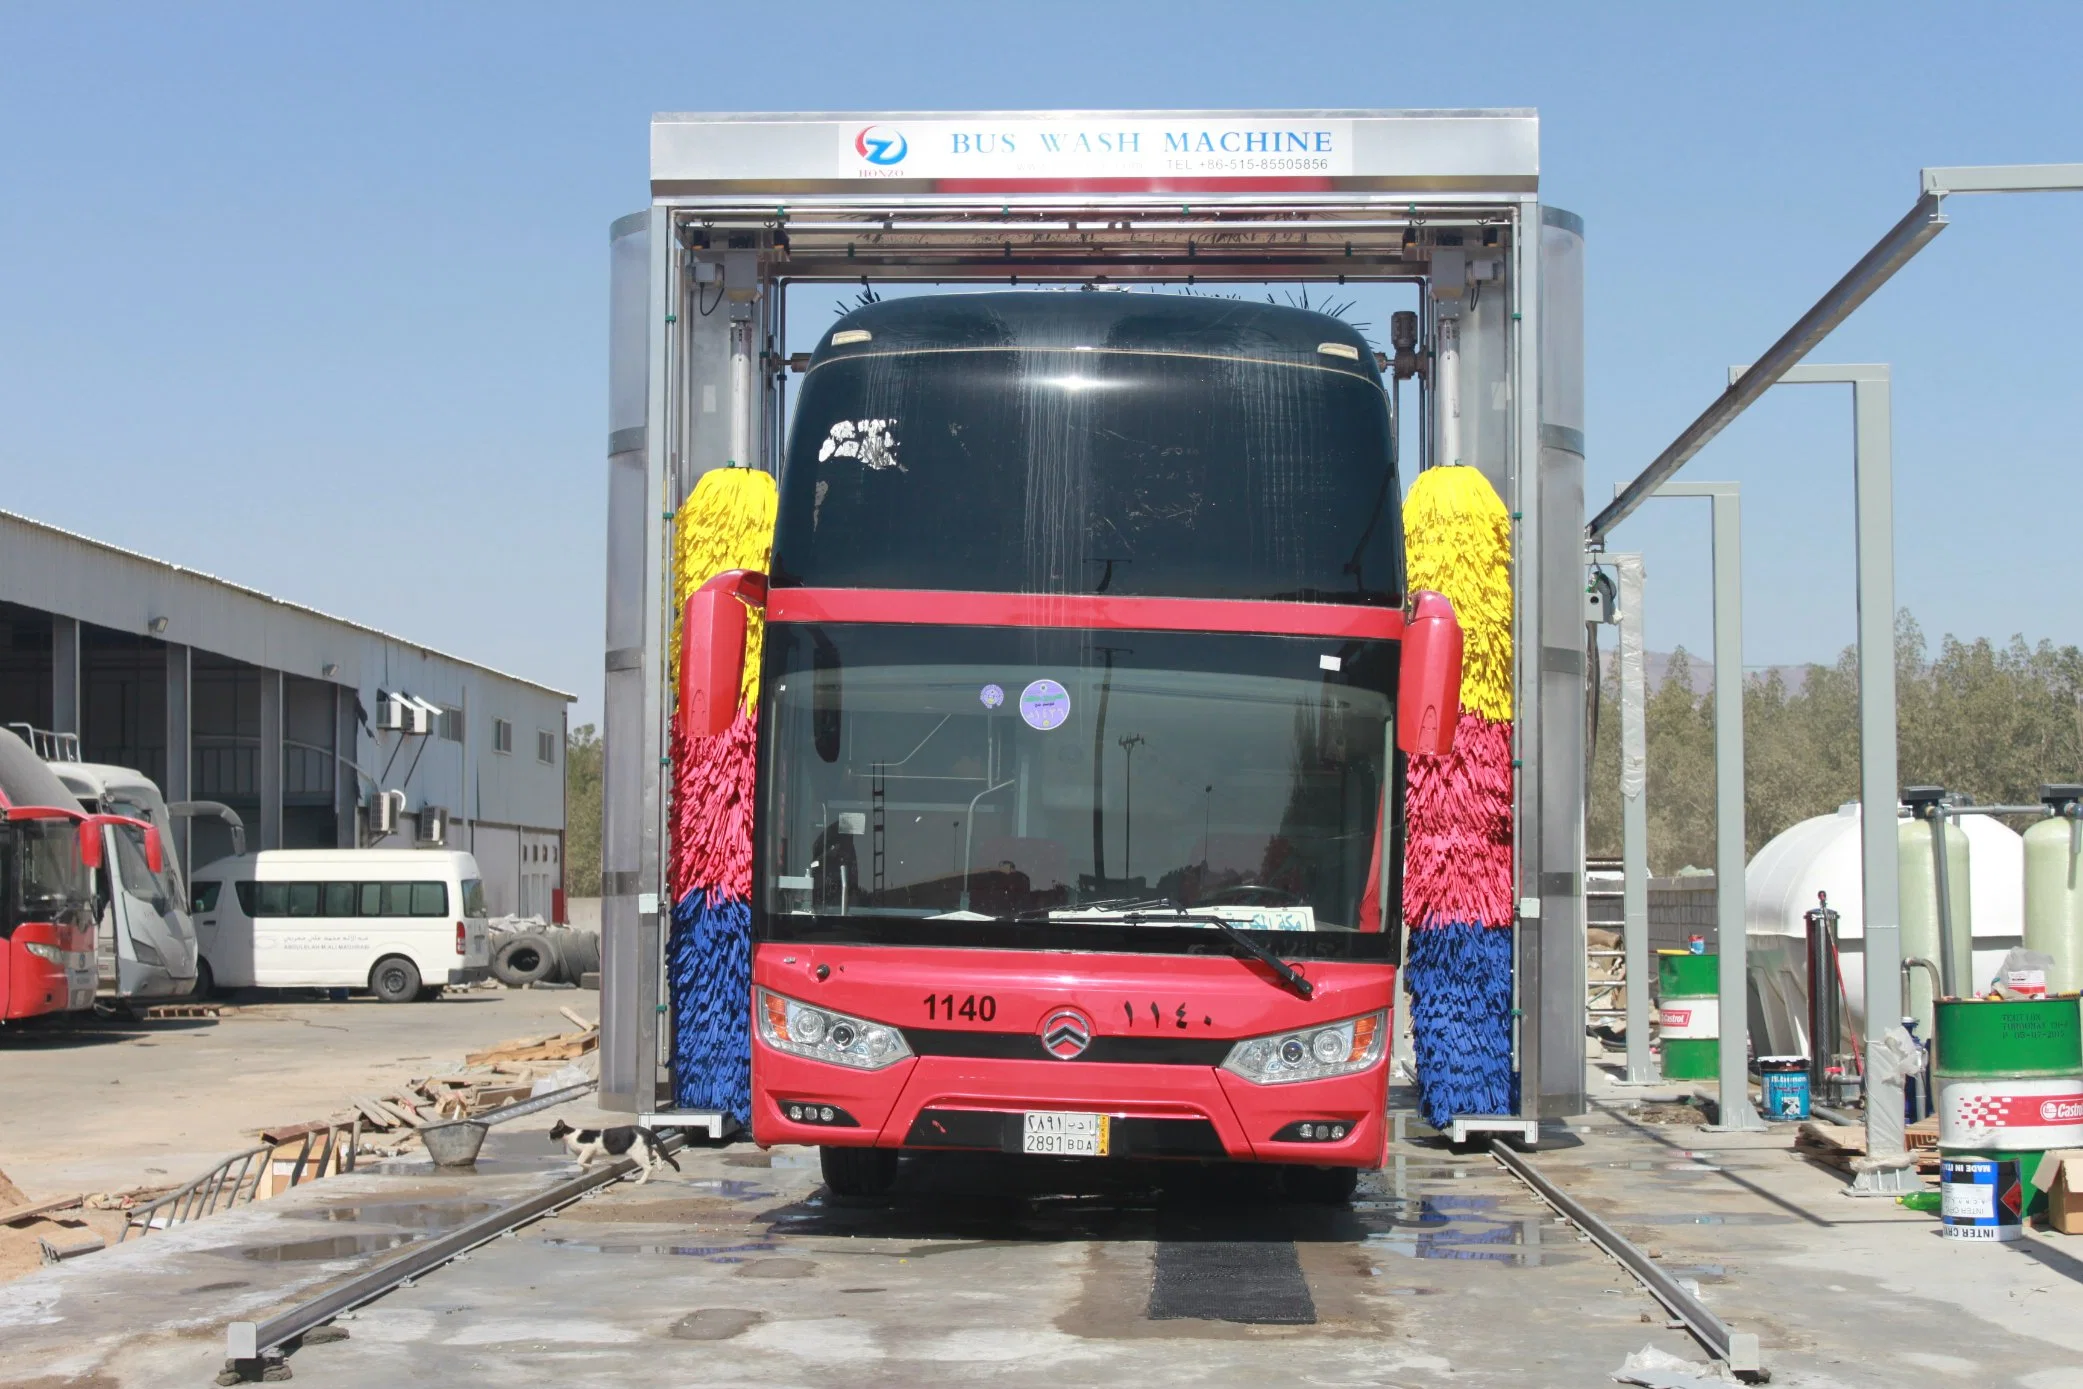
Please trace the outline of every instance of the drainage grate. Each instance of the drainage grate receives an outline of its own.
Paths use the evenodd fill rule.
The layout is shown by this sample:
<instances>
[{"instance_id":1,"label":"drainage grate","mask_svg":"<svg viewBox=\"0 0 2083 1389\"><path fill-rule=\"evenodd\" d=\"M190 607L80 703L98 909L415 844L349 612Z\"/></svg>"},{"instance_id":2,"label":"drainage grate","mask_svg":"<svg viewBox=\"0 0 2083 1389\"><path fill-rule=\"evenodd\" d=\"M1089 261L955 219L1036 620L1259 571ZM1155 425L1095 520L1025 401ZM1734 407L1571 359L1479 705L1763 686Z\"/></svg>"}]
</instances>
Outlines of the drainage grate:
<instances>
[{"instance_id":1,"label":"drainage grate","mask_svg":"<svg viewBox=\"0 0 2083 1389\"><path fill-rule=\"evenodd\" d=\"M1158 1243L1148 1313L1149 1319L1201 1319L1250 1324L1305 1325L1318 1321L1293 1242L1167 1241Z\"/></svg>"}]
</instances>

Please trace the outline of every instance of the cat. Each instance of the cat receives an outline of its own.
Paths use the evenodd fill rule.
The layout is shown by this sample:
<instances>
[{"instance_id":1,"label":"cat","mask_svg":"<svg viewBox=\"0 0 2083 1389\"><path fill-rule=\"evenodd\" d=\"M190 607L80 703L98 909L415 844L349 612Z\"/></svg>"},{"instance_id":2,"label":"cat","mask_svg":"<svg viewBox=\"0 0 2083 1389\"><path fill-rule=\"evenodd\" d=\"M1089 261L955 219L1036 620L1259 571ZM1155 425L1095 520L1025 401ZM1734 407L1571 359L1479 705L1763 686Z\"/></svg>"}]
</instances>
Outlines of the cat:
<instances>
[{"instance_id":1,"label":"cat","mask_svg":"<svg viewBox=\"0 0 2083 1389\"><path fill-rule=\"evenodd\" d=\"M662 1147L659 1139L649 1128L640 1126L622 1126L603 1129L578 1129L559 1119L548 1132L550 1137L561 1142L583 1169L604 1155L613 1158L633 1156L640 1169L637 1185L647 1183L660 1160L677 1172L682 1170L673 1155Z\"/></svg>"}]
</instances>

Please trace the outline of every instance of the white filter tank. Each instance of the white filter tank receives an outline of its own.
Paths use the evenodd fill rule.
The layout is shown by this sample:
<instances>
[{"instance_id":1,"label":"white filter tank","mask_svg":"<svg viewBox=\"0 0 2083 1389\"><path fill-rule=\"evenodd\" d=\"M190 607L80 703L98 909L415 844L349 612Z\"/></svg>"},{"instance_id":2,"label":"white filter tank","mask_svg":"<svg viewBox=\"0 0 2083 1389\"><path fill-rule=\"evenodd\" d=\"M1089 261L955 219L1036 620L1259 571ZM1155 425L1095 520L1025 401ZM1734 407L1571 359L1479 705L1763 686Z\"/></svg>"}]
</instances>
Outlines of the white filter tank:
<instances>
[{"instance_id":1,"label":"white filter tank","mask_svg":"<svg viewBox=\"0 0 2083 1389\"><path fill-rule=\"evenodd\" d=\"M1806 912L1816 905L1818 891L1827 892L1830 906L1838 912L1843 983L1850 1002L1846 1036L1864 1035L1863 899L1860 842L1860 808L1855 801L1830 814L1798 822L1762 847L1746 868L1745 893L1754 1035L1759 1054L1806 1055ZM1966 987L1981 988L1994 976L2006 952L2022 943L2024 842L2017 832L1986 815L1959 816L1971 852L1972 973ZM1899 1008L1899 986L1886 1003L1891 1013Z\"/></svg>"}]
</instances>

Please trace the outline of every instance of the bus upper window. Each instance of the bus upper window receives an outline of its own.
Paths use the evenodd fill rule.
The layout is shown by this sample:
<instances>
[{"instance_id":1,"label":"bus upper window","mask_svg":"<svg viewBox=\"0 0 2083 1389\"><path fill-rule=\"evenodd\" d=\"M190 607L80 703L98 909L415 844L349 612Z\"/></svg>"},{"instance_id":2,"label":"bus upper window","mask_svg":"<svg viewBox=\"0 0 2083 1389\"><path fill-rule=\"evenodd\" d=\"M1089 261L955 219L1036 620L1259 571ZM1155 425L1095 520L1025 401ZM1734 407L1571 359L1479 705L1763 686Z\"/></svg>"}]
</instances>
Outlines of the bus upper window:
<instances>
[{"instance_id":1,"label":"bus upper window","mask_svg":"<svg viewBox=\"0 0 2083 1389\"><path fill-rule=\"evenodd\" d=\"M258 883L256 887L257 911L252 914L258 917L279 917L288 915L288 883Z\"/></svg>"},{"instance_id":2,"label":"bus upper window","mask_svg":"<svg viewBox=\"0 0 2083 1389\"><path fill-rule=\"evenodd\" d=\"M462 882L463 902L463 913L466 917L479 918L489 915L482 879L470 878Z\"/></svg>"},{"instance_id":3,"label":"bus upper window","mask_svg":"<svg viewBox=\"0 0 2083 1389\"><path fill-rule=\"evenodd\" d=\"M390 882L382 884L383 916L408 916L412 914L411 905L411 884L402 882Z\"/></svg>"},{"instance_id":4,"label":"bus upper window","mask_svg":"<svg viewBox=\"0 0 2083 1389\"><path fill-rule=\"evenodd\" d=\"M417 916L445 916L447 912L447 897L445 884L438 882L421 882L412 884L412 915Z\"/></svg>"},{"instance_id":5,"label":"bus upper window","mask_svg":"<svg viewBox=\"0 0 2083 1389\"><path fill-rule=\"evenodd\" d=\"M382 897L383 883L362 883L357 886L358 904L358 916L377 916L382 914Z\"/></svg>"},{"instance_id":6,"label":"bus upper window","mask_svg":"<svg viewBox=\"0 0 2083 1389\"><path fill-rule=\"evenodd\" d=\"M348 882L327 882L322 885L321 915L328 917L351 917L356 915L356 885Z\"/></svg>"},{"instance_id":7,"label":"bus upper window","mask_svg":"<svg viewBox=\"0 0 2083 1389\"><path fill-rule=\"evenodd\" d=\"M214 911L222 888L222 883L214 881L198 883L194 885L191 905L192 912L196 914Z\"/></svg>"},{"instance_id":8,"label":"bus upper window","mask_svg":"<svg viewBox=\"0 0 2083 1389\"><path fill-rule=\"evenodd\" d=\"M296 883L287 885L287 901L288 915L295 917L314 917L319 915L320 889L317 883Z\"/></svg>"}]
</instances>

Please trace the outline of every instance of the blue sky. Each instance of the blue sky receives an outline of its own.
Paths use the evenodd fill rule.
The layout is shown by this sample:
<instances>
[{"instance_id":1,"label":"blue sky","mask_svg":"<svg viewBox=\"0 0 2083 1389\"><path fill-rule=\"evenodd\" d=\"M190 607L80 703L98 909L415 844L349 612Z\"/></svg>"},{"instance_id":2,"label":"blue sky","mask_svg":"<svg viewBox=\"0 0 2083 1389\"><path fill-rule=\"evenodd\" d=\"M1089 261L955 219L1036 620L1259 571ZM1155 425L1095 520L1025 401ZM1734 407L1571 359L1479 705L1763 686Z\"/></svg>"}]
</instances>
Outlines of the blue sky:
<instances>
[{"instance_id":1,"label":"blue sky","mask_svg":"<svg viewBox=\"0 0 2083 1389\"><path fill-rule=\"evenodd\" d=\"M2082 6L1485 4L1456 18L1434 6L1281 4L358 6L17 4L0 22L0 505L253 585L579 692L578 720L597 717L600 687L606 223L646 202L646 120L653 110L1534 105L1543 116L1544 196L1585 216L1589 235L1588 428L1592 498L1636 471L1909 206L1923 164L2083 160ZM2083 195L1954 200L1954 225L1814 357L1895 363L1900 595L1932 631L2083 643L2083 609L2059 575L2076 548L2082 450L2069 407L2083 371ZM1848 392L1783 388L1718 440L1685 476L1746 483L1746 659L1754 665L1830 658L1852 635ZM1648 553L1650 644L1707 649L1706 507L1664 502L1614 537Z\"/></svg>"}]
</instances>

